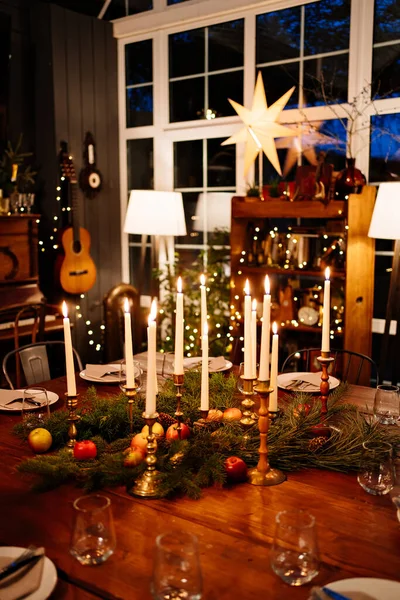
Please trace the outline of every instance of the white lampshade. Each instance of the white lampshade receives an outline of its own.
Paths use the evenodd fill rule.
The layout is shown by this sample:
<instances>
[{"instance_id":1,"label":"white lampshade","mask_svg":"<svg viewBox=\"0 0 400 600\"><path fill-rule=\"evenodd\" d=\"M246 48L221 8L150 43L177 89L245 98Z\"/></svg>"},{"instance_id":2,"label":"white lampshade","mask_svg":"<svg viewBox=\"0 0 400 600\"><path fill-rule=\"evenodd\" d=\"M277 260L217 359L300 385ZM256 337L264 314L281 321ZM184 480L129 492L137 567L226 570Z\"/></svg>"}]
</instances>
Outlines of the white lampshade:
<instances>
[{"instance_id":1,"label":"white lampshade","mask_svg":"<svg viewBox=\"0 0 400 600\"><path fill-rule=\"evenodd\" d=\"M182 196L182 194L177 192L158 191L148 190L132 190L130 196L124 227L124 233L170 236L179 236L186 235L186 227Z\"/></svg>"},{"instance_id":2,"label":"white lampshade","mask_svg":"<svg viewBox=\"0 0 400 600\"><path fill-rule=\"evenodd\" d=\"M228 229L230 232L231 224L231 199L234 194L231 192L209 192L205 193L200 193L197 202L193 229L196 231L207 231L211 232L217 229Z\"/></svg>"},{"instance_id":3,"label":"white lampshade","mask_svg":"<svg viewBox=\"0 0 400 600\"><path fill-rule=\"evenodd\" d=\"M369 229L368 236L374 238L396 240L400 240L400 182L388 182L380 184Z\"/></svg>"}]
</instances>

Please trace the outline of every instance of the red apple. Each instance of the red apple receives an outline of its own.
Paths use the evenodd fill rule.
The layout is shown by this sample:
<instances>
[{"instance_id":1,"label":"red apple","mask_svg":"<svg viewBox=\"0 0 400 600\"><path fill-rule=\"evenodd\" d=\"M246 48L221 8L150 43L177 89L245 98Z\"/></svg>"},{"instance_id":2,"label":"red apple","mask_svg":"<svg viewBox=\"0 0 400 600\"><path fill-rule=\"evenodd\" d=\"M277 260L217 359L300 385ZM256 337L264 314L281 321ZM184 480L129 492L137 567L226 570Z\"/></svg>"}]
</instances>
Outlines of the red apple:
<instances>
[{"instance_id":1,"label":"red apple","mask_svg":"<svg viewBox=\"0 0 400 600\"><path fill-rule=\"evenodd\" d=\"M179 439L178 429L177 431L178 424L172 424L168 429L166 433L166 439L170 441ZM190 431L189 427L185 424L182 423L181 426L180 435L180 439L187 439L190 435Z\"/></svg>"},{"instance_id":2,"label":"red apple","mask_svg":"<svg viewBox=\"0 0 400 600\"><path fill-rule=\"evenodd\" d=\"M221 410L214 409L210 409L206 420L209 421L222 421L223 419L223 414Z\"/></svg>"},{"instance_id":3,"label":"red apple","mask_svg":"<svg viewBox=\"0 0 400 600\"><path fill-rule=\"evenodd\" d=\"M145 452L140 449L141 448L135 447L129 447L124 452L125 457L124 460L124 467L134 467L140 464L144 460L145 456Z\"/></svg>"},{"instance_id":4,"label":"red apple","mask_svg":"<svg viewBox=\"0 0 400 600\"><path fill-rule=\"evenodd\" d=\"M247 477L247 466L245 462L240 458L235 456L231 456L224 461L224 467L227 474L227 478L229 482L236 483L246 481Z\"/></svg>"},{"instance_id":5,"label":"red apple","mask_svg":"<svg viewBox=\"0 0 400 600\"><path fill-rule=\"evenodd\" d=\"M242 413L239 408L228 408L224 411L223 415L223 419L227 421L239 421L242 417Z\"/></svg>"},{"instance_id":6,"label":"red apple","mask_svg":"<svg viewBox=\"0 0 400 600\"><path fill-rule=\"evenodd\" d=\"M147 437L141 433L138 433L132 438L131 443L131 448L138 448L144 452L146 453L147 451Z\"/></svg>"},{"instance_id":7,"label":"red apple","mask_svg":"<svg viewBox=\"0 0 400 600\"><path fill-rule=\"evenodd\" d=\"M164 435L164 430L161 424L157 422L155 422L152 428L152 433L157 437L163 437ZM141 434L147 437L149 433L149 428L146 424L142 429Z\"/></svg>"},{"instance_id":8,"label":"red apple","mask_svg":"<svg viewBox=\"0 0 400 600\"><path fill-rule=\"evenodd\" d=\"M312 406L308 403L300 403L293 409L293 413L296 417L300 417L302 415L306 416L310 413L311 407Z\"/></svg>"},{"instance_id":9,"label":"red apple","mask_svg":"<svg viewBox=\"0 0 400 600\"><path fill-rule=\"evenodd\" d=\"M97 456L97 448L95 444L89 440L84 441L76 442L74 446L74 458L77 460L86 460L94 458Z\"/></svg>"}]
</instances>

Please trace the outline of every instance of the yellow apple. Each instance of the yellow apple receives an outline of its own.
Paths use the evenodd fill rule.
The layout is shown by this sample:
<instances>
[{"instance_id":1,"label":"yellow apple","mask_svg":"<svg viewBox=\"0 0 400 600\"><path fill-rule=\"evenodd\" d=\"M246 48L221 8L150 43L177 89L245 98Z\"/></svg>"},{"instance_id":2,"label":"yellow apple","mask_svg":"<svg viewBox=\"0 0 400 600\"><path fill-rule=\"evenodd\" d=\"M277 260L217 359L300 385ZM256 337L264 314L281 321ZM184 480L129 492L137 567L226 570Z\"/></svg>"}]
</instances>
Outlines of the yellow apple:
<instances>
[{"instance_id":1,"label":"yellow apple","mask_svg":"<svg viewBox=\"0 0 400 600\"><path fill-rule=\"evenodd\" d=\"M144 452L147 452L147 438L142 433L138 433L132 438L131 443L131 448L138 448Z\"/></svg>"},{"instance_id":2,"label":"yellow apple","mask_svg":"<svg viewBox=\"0 0 400 600\"><path fill-rule=\"evenodd\" d=\"M226 408L223 414L223 419L226 421L239 421L242 417L242 413L239 408L235 408L234 407L230 408Z\"/></svg>"},{"instance_id":3,"label":"yellow apple","mask_svg":"<svg viewBox=\"0 0 400 600\"><path fill-rule=\"evenodd\" d=\"M137 447L133 447L135 448L129 447L124 452L124 467L134 467L140 464L144 460L145 456L145 452Z\"/></svg>"},{"instance_id":4,"label":"yellow apple","mask_svg":"<svg viewBox=\"0 0 400 600\"><path fill-rule=\"evenodd\" d=\"M161 424L157 422L155 422L152 429L152 433L157 437L163 437L164 435L164 430ZM147 437L149 433L149 429L147 425L145 425L142 429L141 434Z\"/></svg>"},{"instance_id":5,"label":"yellow apple","mask_svg":"<svg viewBox=\"0 0 400 600\"><path fill-rule=\"evenodd\" d=\"M36 428L29 433L28 439L28 443L31 449L36 453L43 453L47 451L51 447L52 443L52 437L49 431L43 428Z\"/></svg>"}]
</instances>

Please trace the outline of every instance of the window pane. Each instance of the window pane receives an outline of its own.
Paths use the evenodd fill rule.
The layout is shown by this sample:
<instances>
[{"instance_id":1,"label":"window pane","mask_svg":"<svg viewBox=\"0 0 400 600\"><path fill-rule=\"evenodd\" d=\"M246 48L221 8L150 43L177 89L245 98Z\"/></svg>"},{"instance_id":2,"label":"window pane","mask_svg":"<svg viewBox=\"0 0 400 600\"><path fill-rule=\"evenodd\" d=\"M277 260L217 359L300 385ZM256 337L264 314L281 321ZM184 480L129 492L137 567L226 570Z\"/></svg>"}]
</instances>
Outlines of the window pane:
<instances>
[{"instance_id":1,"label":"window pane","mask_svg":"<svg viewBox=\"0 0 400 600\"><path fill-rule=\"evenodd\" d=\"M389 181L398 180L400 177L400 113L395 114L379 115L371 117L371 138L370 157L369 182Z\"/></svg>"},{"instance_id":2,"label":"window pane","mask_svg":"<svg viewBox=\"0 0 400 600\"><path fill-rule=\"evenodd\" d=\"M201 217L196 212L197 206L198 204L199 192L185 192L182 194L183 198L184 208L187 231L187 236L179 236L175 239L177 244L203 244L203 223Z\"/></svg>"},{"instance_id":3,"label":"window pane","mask_svg":"<svg viewBox=\"0 0 400 600\"><path fill-rule=\"evenodd\" d=\"M153 9L153 4L152 0L128 0L128 15L136 14L139 13Z\"/></svg>"},{"instance_id":4,"label":"window pane","mask_svg":"<svg viewBox=\"0 0 400 600\"><path fill-rule=\"evenodd\" d=\"M386 315L387 302L391 271L393 260L392 256L375 256L375 274L374 297L373 314L374 318L381 318L385 319Z\"/></svg>"},{"instance_id":5,"label":"window pane","mask_svg":"<svg viewBox=\"0 0 400 600\"><path fill-rule=\"evenodd\" d=\"M137 189L154 189L153 176L153 138L148 139L136 139L127 141L127 163L128 185L128 190Z\"/></svg>"},{"instance_id":6,"label":"window pane","mask_svg":"<svg viewBox=\"0 0 400 600\"><path fill-rule=\"evenodd\" d=\"M237 113L228 101L229 98L243 105L243 71L235 71L237 72L232 72L210 76L208 80L209 84L209 108L214 111L218 117L236 115Z\"/></svg>"},{"instance_id":7,"label":"window pane","mask_svg":"<svg viewBox=\"0 0 400 600\"><path fill-rule=\"evenodd\" d=\"M327 104L347 102L348 76L348 54L343 55L320 58L308 60L304 62L304 101L307 106L318 106Z\"/></svg>"},{"instance_id":8,"label":"window pane","mask_svg":"<svg viewBox=\"0 0 400 600\"><path fill-rule=\"evenodd\" d=\"M309 4L305 6L305 34L304 47L305 55L311 55L349 48L350 16L350 10L351 0L320 0L322 1Z\"/></svg>"},{"instance_id":9,"label":"window pane","mask_svg":"<svg viewBox=\"0 0 400 600\"><path fill-rule=\"evenodd\" d=\"M372 91L372 97L378 98L387 97L400 97L400 44L393 44L395 45L386 46L379 48L374 48L373 54Z\"/></svg>"},{"instance_id":10,"label":"window pane","mask_svg":"<svg viewBox=\"0 0 400 600\"><path fill-rule=\"evenodd\" d=\"M167 3L167 5L171 5L178 4L189 0L168 0Z\"/></svg>"},{"instance_id":11,"label":"window pane","mask_svg":"<svg viewBox=\"0 0 400 600\"><path fill-rule=\"evenodd\" d=\"M204 39L205 33L205 28L200 28L169 35L169 77L177 77L205 72L204 71L205 59L205 43Z\"/></svg>"},{"instance_id":12,"label":"window pane","mask_svg":"<svg viewBox=\"0 0 400 600\"><path fill-rule=\"evenodd\" d=\"M262 73L268 106L272 104L277 100L293 86L297 86L285 107L287 108L296 108L298 105L299 69L299 63L295 62L276 66L266 67L259 69Z\"/></svg>"},{"instance_id":13,"label":"window pane","mask_svg":"<svg viewBox=\"0 0 400 600\"><path fill-rule=\"evenodd\" d=\"M201 139L192 141L174 142L174 188L182 188L203 187L203 143Z\"/></svg>"},{"instance_id":14,"label":"window pane","mask_svg":"<svg viewBox=\"0 0 400 600\"><path fill-rule=\"evenodd\" d=\"M375 0L374 31L374 43L400 39L400 5L398 0Z\"/></svg>"},{"instance_id":15,"label":"window pane","mask_svg":"<svg viewBox=\"0 0 400 600\"><path fill-rule=\"evenodd\" d=\"M259 64L291 58L298 57L300 53L300 8L296 7L290 9L277 11L264 14L257 16L256 27L256 62Z\"/></svg>"},{"instance_id":16,"label":"window pane","mask_svg":"<svg viewBox=\"0 0 400 600\"><path fill-rule=\"evenodd\" d=\"M207 151L208 165L207 163L208 180L207 185L210 187L234 187L236 184L236 160L235 145L221 146L221 143L227 138L215 138L207 140Z\"/></svg>"},{"instance_id":17,"label":"window pane","mask_svg":"<svg viewBox=\"0 0 400 600\"><path fill-rule=\"evenodd\" d=\"M128 88L126 92L126 113L127 127L133 127L151 125L153 124L153 85L134 88Z\"/></svg>"},{"instance_id":18,"label":"window pane","mask_svg":"<svg viewBox=\"0 0 400 600\"><path fill-rule=\"evenodd\" d=\"M152 71L152 39L133 43L125 45L126 82L126 86L143 83L151 83L153 78Z\"/></svg>"},{"instance_id":19,"label":"window pane","mask_svg":"<svg viewBox=\"0 0 400 600\"><path fill-rule=\"evenodd\" d=\"M242 66L244 62L243 48L244 40L244 19L233 21L212 26L208 28L209 67L209 71L220 70Z\"/></svg>"},{"instance_id":20,"label":"window pane","mask_svg":"<svg viewBox=\"0 0 400 600\"><path fill-rule=\"evenodd\" d=\"M204 77L199 77L170 83L170 122L175 122L193 120L201 118L204 114L205 103L204 92Z\"/></svg>"}]
</instances>

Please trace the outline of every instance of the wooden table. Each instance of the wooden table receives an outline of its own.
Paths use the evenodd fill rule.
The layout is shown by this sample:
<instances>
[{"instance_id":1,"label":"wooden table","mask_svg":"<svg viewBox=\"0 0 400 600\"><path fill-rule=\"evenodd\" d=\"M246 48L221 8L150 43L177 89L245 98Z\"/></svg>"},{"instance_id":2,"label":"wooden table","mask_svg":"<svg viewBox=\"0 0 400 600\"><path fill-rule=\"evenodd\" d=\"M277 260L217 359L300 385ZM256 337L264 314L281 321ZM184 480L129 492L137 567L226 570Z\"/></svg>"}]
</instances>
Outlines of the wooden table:
<instances>
[{"instance_id":1,"label":"wooden table","mask_svg":"<svg viewBox=\"0 0 400 600\"><path fill-rule=\"evenodd\" d=\"M11 427L20 417L1 414L0 419L0 447L2 455L2 473L0 483L0 545L25 545L32 543L45 546L47 555L56 563L60 580L53 597L69 599L118 598L129 600L151 598L149 588L155 537L166 530L183 530L196 534L199 538L204 584L204 598L209 600L266 598L270 600L307 599L311 585L292 589L272 572L269 562L270 545L273 539L275 514L284 508L305 508L317 517L321 562L320 574L312 583L317 585L344 578L357 576L399 579L400 567L400 528L390 496L374 497L364 492L357 482L354 474L348 475L312 470L289 474L286 482L277 487L261 488L245 484L222 489L205 489L202 499L154 500L135 499L127 495L124 488L114 488L106 491L112 502L117 538L117 550L106 563L97 567L83 567L68 553L73 510L72 503L82 492L72 485L65 485L56 490L41 494L30 492L28 485L13 469L22 457L31 456L29 448L11 434ZM348 399L362 406L372 403L373 390L354 386L350 389ZM47 387L62 397L66 388L65 377L50 383ZM97 389L103 393L116 393L116 387L103 385ZM84 392L88 385L81 381L77 391Z\"/></svg>"}]
</instances>

